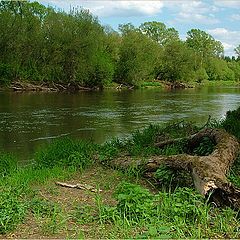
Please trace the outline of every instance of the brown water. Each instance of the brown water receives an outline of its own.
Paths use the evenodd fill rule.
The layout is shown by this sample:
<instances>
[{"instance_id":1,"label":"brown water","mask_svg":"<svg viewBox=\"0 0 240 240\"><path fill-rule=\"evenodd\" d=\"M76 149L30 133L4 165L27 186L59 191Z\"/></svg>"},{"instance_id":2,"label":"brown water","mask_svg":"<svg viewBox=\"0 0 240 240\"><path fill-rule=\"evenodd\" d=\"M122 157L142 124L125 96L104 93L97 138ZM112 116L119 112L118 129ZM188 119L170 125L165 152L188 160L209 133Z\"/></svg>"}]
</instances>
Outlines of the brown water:
<instances>
[{"instance_id":1,"label":"brown water","mask_svg":"<svg viewBox=\"0 0 240 240\"><path fill-rule=\"evenodd\" d=\"M224 117L227 110L231 110L237 108L240 103L240 88L203 88L201 89L192 89L173 91L166 91L159 89L128 90L118 91L111 90L100 92L82 92L74 94L62 93L26 93L0 92L0 150L12 152L16 153L20 159L25 160L31 158L32 153L42 144L50 142L54 139L66 136L80 139L91 139L95 142L100 143L115 136L125 136L137 129L145 127L150 123L162 123L179 119L187 119L202 124L206 122L209 114L216 118Z\"/></svg>"}]
</instances>

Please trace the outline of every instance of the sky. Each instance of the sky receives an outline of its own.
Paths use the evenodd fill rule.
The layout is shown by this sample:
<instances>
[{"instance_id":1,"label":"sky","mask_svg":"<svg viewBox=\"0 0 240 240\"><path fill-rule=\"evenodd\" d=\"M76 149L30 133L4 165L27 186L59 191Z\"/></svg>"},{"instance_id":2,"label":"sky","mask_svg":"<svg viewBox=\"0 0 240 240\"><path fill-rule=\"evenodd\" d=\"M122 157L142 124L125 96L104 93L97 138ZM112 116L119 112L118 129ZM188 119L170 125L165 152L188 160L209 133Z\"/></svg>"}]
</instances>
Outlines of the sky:
<instances>
[{"instance_id":1,"label":"sky","mask_svg":"<svg viewBox=\"0 0 240 240\"><path fill-rule=\"evenodd\" d=\"M206 31L216 39L222 41L225 51L225 55L234 56L234 48L240 44L240 0L148 0L129 0L109 0L105 1L97 0L45 0L39 2L45 5L49 5L58 9L69 11L70 7L82 7L89 10L93 15L97 16L101 24L106 25L110 25L113 29L117 30L119 24L129 23L130 22L137 27L143 22L152 21L157 21L165 23L169 27L173 27L178 30L181 38L185 40L188 31L191 29L196 28Z\"/></svg>"}]
</instances>

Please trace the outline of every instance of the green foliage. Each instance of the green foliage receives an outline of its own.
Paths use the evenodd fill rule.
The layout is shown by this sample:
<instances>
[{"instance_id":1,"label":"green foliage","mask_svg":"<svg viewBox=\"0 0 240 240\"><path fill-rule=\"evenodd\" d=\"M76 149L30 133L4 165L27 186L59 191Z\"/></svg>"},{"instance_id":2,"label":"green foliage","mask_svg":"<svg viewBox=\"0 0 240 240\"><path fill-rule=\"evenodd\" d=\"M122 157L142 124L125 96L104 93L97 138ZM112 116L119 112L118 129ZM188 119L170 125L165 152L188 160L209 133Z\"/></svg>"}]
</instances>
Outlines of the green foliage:
<instances>
[{"instance_id":1,"label":"green foliage","mask_svg":"<svg viewBox=\"0 0 240 240\"><path fill-rule=\"evenodd\" d=\"M5 153L1 153L0 151L0 178L5 176L9 174L15 170L17 169L17 161L16 157L13 156L13 155Z\"/></svg>"},{"instance_id":2,"label":"green foliage","mask_svg":"<svg viewBox=\"0 0 240 240\"><path fill-rule=\"evenodd\" d=\"M239 79L238 65L234 63L229 64L229 68L225 67L221 70L214 62L209 70L208 65L209 58L217 59L223 55L223 46L210 35L198 29L188 30L186 44L180 41L178 32L173 28L169 28L163 23L155 21L142 23L138 28L130 23L119 25L120 34L108 27L100 24L97 17L93 16L89 11L81 8L75 8L67 12L50 7L46 7L38 2L22 1L0 1L0 30L1 34L0 43L0 84L8 84L16 80L38 83L47 82L47 83L58 82L62 84L75 83L85 86L102 88L113 81L130 85L140 86L142 81L151 81L156 78L173 82L178 81L188 81L195 78L198 83L208 78L203 69L205 68L210 80L217 80L222 79L226 81ZM239 56L239 46L235 50ZM215 76L213 71L217 72Z\"/></svg>"},{"instance_id":3,"label":"green foliage","mask_svg":"<svg viewBox=\"0 0 240 240\"><path fill-rule=\"evenodd\" d=\"M153 80L155 76L154 75L154 67L157 60L159 50L159 46L145 35L137 31L129 31L123 35L119 53L119 60L116 67L115 80L117 82L130 84L135 86L139 81L146 80Z\"/></svg>"},{"instance_id":4,"label":"green foliage","mask_svg":"<svg viewBox=\"0 0 240 240\"><path fill-rule=\"evenodd\" d=\"M205 69L203 68L199 68L195 73L195 79L197 83L200 83L205 80L209 80L207 79L209 78L207 73Z\"/></svg>"},{"instance_id":5,"label":"green foliage","mask_svg":"<svg viewBox=\"0 0 240 240\"><path fill-rule=\"evenodd\" d=\"M20 79L39 82L44 81L73 82L79 82L83 85L94 86L102 86L104 83L112 80L113 72L113 65L111 55L105 52L104 40L106 36L103 30L97 19L90 14L87 10L79 9L72 10L68 13L57 11L49 7L48 8L36 2L21 1L7 4L0 8L0 30L2 34L0 42L1 52L0 57L1 63L0 70L3 74L1 80L5 82Z\"/></svg>"},{"instance_id":6,"label":"green foliage","mask_svg":"<svg viewBox=\"0 0 240 240\"><path fill-rule=\"evenodd\" d=\"M235 80L235 76L234 71L229 68L227 62L221 59L213 58L209 58L209 59L206 66L206 71L209 77L209 80L213 80L218 81L222 80L225 81L233 81Z\"/></svg>"},{"instance_id":7,"label":"green foliage","mask_svg":"<svg viewBox=\"0 0 240 240\"><path fill-rule=\"evenodd\" d=\"M200 142L198 146L196 146L193 150L193 154L200 156L206 156L212 153L214 149L215 144L214 143L209 137L203 137L203 138Z\"/></svg>"},{"instance_id":8,"label":"green foliage","mask_svg":"<svg viewBox=\"0 0 240 240\"><path fill-rule=\"evenodd\" d=\"M118 139L113 139L110 141L108 141L101 146L99 147L98 152L100 161L105 161L112 160L115 156L116 158L122 149L123 149L124 143L122 142Z\"/></svg>"},{"instance_id":9,"label":"green foliage","mask_svg":"<svg viewBox=\"0 0 240 240\"><path fill-rule=\"evenodd\" d=\"M232 111L228 111L226 114L226 118L225 119L222 123L222 127L224 128L230 133L234 135L239 139L240 139L240 107L237 109Z\"/></svg>"},{"instance_id":10,"label":"green foliage","mask_svg":"<svg viewBox=\"0 0 240 240\"><path fill-rule=\"evenodd\" d=\"M26 213L27 206L24 202L20 200L20 197L17 192L16 189L9 189L4 191L0 191L0 234L4 234L14 229L16 226L18 224L23 220Z\"/></svg>"},{"instance_id":11,"label":"green foliage","mask_svg":"<svg viewBox=\"0 0 240 240\"><path fill-rule=\"evenodd\" d=\"M170 43L165 46L163 54L161 58L160 64L161 65L156 68L156 71L158 71L157 78L161 80L165 80L173 82L184 82L188 81L192 79L194 74L194 58L193 51L186 46L186 44L180 41L176 41Z\"/></svg>"},{"instance_id":12,"label":"green foliage","mask_svg":"<svg viewBox=\"0 0 240 240\"><path fill-rule=\"evenodd\" d=\"M58 140L44 148L38 151L35 156L35 160L38 167L46 167L51 168L55 166L75 167L81 170L93 163L93 155L95 151L95 145L89 142L83 141L75 141L67 138L65 139Z\"/></svg>"},{"instance_id":13,"label":"green foliage","mask_svg":"<svg viewBox=\"0 0 240 240\"><path fill-rule=\"evenodd\" d=\"M116 209L118 213L121 216L129 220L136 221L136 222L142 219L150 218L151 216L151 212L153 208L153 195L147 190L138 185L124 182L118 186L118 188L115 193L115 196L118 202L117 205Z\"/></svg>"},{"instance_id":14,"label":"green foliage","mask_svg":"<svg viewBox=\"0 0 240 240\"><path fill-rule=\"evenodd\" d=\"M165 24L160 22L153 21L151 22L146 22L142 24L141 24L139 28L142 33L147 35L147 36L161 45L165 45L169 43L170 42L179 40L179 35L177 31L173 28L167 28Z\"/></svg>"},{"instance_id":15,"label":"green foliage","mask_svg":"<svg viewBox=\"0 0 240 240\"><path fill-rule=\"evenodd\" d=\"M205 32L201 30L197 29L191 29L191 30L187 32L187 37L186 42L189 47L194 49L197 52L201 54L201 57L202 59L208 56L219 56L223 55L224 48L221 42L215 40L212 36Z\"/></svg>"},{"instance_id":16,"label":"green foliage","mask_svg":"<svg viewBox=\"0 0 240 240\"><path fill-rule=\"evenodd\" d=\"M192 179L191 175L187 172L183 170L177 170L172 169L165 165L163 165L159 167L155 173L154 177L158 182L160 187L164 188L165 189L173 190L177 187L182 187L187 186L189 187L193 185L192 183Z\"/></svg>"},{"instance_id":17,"label":"green foliage","mask_svg":"<svg viewBox=\"0 0 240 240\"><path fill-rule=\"evenodd\" d=\"M233 167L230 170L229 176L228 177L231 182L232 184L233 182L233 185L239 188L240 188L240 174L239 176L240 168L240 154L234 162L234 163Z\"/></svg>"},{"instance_id":18,"label":"green foliage","mask_svg":"<svg viewBox=\"0 0 240 240\"><path fill-rule=\"evenodd\" d=\"M77 222L77 223L84 224L93 222L97 217L93 215L96 214L93 210L91 206L87 205L77 205L74 210L73 215L73 220Z\"/></svg>"},{"instance_id":19,"label":"green foliage","mask_svg":"<svg viewBox=\"0 0 240 240\"><path fill-rule=\"evenodd\" d=\"M229 62L228 63L228 68L232 70L234 73L235 79L233 80L237 81L240 81L240 62L238 61L239 62L233 61Z\"/></svg>"},{"instance_id":20,"label":"green foliage","mask_svg":"<svg viewBox=\"0 0 240 240\"><path fill-rule=\"evenodd\" d=\"M33 198L30 203L30 209L33 214L37 217L39 218L39 217L43 218L44 217L50 217L54 215L55 210L56 206L51 202L47 201L43 199L35 198Z\"/></svg>"}]
</instances>

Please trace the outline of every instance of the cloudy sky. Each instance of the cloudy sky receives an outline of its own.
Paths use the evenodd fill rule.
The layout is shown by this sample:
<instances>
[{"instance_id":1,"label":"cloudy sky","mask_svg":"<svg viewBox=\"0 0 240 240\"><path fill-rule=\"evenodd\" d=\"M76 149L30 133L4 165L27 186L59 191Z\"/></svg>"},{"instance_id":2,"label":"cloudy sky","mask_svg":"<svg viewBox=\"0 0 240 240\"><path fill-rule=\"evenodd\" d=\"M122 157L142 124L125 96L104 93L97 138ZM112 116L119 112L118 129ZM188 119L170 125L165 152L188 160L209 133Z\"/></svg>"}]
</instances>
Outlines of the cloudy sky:
<instances>
[{"instance_id":1,"label":"cloudy sky","mask_svg":"<svg viewBox=\"0 0 240 240\"><path fill-rule=\"evenodd\" d=\"M75 7L79 6L89 10L100 19L101 24L112 26L116 31L119 24L127 23L130 22L137 26L146 21L157 21L164 22L167 26L176 28L179 32L182 39L186 38L186 32L193 28L198 28L211 34L215 39L219 40L223 43L225 50L225 55L234 55L234 48L240 44L240 0L153 0L132 0L128 1L112 0L103 1L99 0L71 0L67 1L63 0L45 0L39 2L45 5L49 5L69 12L70 6Z\"/></svg>"}]
</instances>

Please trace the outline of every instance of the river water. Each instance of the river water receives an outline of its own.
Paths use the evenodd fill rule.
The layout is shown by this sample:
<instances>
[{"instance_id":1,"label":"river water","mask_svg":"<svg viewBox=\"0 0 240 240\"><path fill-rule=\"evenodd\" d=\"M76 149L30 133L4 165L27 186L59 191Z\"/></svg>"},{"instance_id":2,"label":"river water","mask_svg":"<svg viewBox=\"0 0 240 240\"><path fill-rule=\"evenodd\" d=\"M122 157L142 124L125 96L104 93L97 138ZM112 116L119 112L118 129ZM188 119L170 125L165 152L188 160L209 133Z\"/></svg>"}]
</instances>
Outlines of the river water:
<instances>
[{"instance_id":1,"label":"river water","mask_svg":"<svg viewBox=\"0 0 240 240\"><path fill-rule=\"evenodd\" d=\"M32 93L0 92L0 151L2 150L15 153L20 159L25 160L30 159L34 151L42 144L47 144L53 140L62 137L67 136L79 139L91 139L95 142L101 143L115 136L123 137L135 130L146 126L150 123L162 123L182 119L190 120L200 124L206 123L209 115L215 118L221 118L225 116L226 111L236 109L240 104L240 88L231 87L223 88L204 87L200 89L191 89L171 91L156 89L128 90L117 91L115 90L107 90L100 92L82 92L73 94L67 93Z\"/></svg>"}]
</instances>

